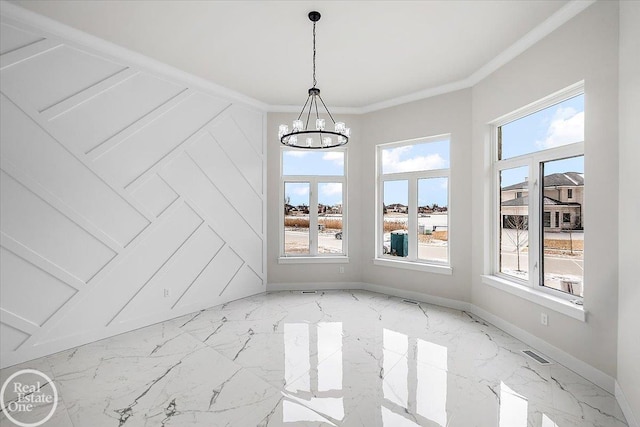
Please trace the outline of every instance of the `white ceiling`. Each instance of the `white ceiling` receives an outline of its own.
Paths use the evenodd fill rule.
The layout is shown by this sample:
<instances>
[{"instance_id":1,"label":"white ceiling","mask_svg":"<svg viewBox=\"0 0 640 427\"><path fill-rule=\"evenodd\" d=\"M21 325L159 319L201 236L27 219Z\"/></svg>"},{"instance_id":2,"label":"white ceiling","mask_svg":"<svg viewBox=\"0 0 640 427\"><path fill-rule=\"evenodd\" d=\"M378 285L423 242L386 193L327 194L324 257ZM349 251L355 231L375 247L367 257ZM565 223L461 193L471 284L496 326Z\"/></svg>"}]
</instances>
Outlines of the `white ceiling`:
<instances>
[{"instance_id":1,"label":"white ceiling","mask_svg":"<svg viewBox=\"0 0 640 427\"><path fill-rule=\"evenodd\" d=\"M312 25L307 16L308 11L317 10L323 14L317 25L317 77L324 99L330 106L362 108L419 92L423 93L468 79L529 33L553 15L560 15L566 0L470 1L135 1L27 1L14 3L66 24L274 106L292 105L301 106L311 85Z\"/></svg>"}]
</instances>

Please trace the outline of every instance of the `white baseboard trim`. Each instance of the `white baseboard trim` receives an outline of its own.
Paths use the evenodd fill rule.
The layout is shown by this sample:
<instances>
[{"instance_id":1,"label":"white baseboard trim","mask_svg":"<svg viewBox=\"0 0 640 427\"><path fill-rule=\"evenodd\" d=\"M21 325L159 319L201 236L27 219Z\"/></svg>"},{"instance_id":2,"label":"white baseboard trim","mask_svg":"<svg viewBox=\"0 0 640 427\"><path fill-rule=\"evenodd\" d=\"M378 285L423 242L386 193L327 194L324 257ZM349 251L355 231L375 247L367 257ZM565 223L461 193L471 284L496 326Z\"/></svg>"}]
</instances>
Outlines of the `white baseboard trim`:
<instances>
[{"instance_id":1,"label":"white baseboard trim","mask_svg":"<svg viewBox=\"0 0 640 427\"><path fill-rule=\"evenodd\" d=\"M640 425L637 420L637 419L633 413L630 405L626 398L622 389L617 381L615 381L615 397L626 419L627 423L629 427L640 427Z\"/></svg>"},{"instance_id":2,"label":"white baseboard trim","mask_svg":"<svg viewBox=\"0 0 640 427\"><path fill-rule=\"evenodd\" d=\"M542 339L471 303L448 298L435 296L413 291L369 283L359 282L322 282L320 283L277 283L267 284L267 291L319 290L357 289L380 293L401 298L405 298L427 303L464 311L468 311L508 333L534 349L540 352L597 385L611 394L615 394L615 379L611 376L562 350L548 343Z\"/></svg>"},{"instance_id":3,"label":"white baseboard trim","mask_svg":"<svg viewBox=\"0 0 640 427\"><path fill-rule=\"evenodd\" d=\"M293 282L291 283L267 283L266 288L267 292L284 291L289 291L330 290L339 290L362 289L362 283L358 282Z\"/></svg>"},{"instance_id":4,"label":"white baseboard trim","mask_svg":"<svg viewBox=\"0 0 640 427\"><path fill-rule=\"evenodd\" d=\"M441 297L430 295L419 292L368 283L361 283L363 290L380 293L387 295L414 300L427 303L468 312L470 304L467 302Z\"/></svg>"},{"instance_id":5,"label":"white baseboard trim","mask_svg":"<svg viewBox=\"0 0 640 427\"><path fill-rule=\"evenodd\" d=\"M552 345L540 338L485 310L474 305L470 305L470 312L483 319L535 349L569 369L600 387L610 393L614 394L614 387L615 379L611 376L605 373L583 361Z\"/></svg>"}]
</instances>

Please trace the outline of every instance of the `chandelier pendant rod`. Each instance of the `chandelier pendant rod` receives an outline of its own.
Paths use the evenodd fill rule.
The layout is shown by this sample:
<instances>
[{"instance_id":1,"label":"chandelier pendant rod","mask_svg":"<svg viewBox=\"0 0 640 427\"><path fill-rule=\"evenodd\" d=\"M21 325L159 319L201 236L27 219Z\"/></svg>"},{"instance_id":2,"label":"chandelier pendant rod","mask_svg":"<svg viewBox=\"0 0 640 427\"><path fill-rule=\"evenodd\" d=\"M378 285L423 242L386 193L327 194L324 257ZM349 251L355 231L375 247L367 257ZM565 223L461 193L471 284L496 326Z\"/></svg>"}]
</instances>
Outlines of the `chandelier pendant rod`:
<instances>
[{"instance_id":1,"label":"chandelier pendant rod","mask_svg":"<svg viewBox=\"0 0 640 427\"><path fill-rule=\"evenodd\" d=\"M308 96L297 119L293 121L293 128L290 130L288 125L284 124L279 125L278 137L279 137L281 144L302 149L322 149L338 147L347 144L351 135L351 130L345 126L345 123L336 121L320 95L320 89L317 88L317 57L316 34L316 22L322 17L318 11L313 11L308 13L308 17L313 23L313 40L312 71L313 85L308 91ZM320 98L321 104L334 126L336 130L330 130L325 128L325 119L320 117L320 107L318 103L318 98ZM312 112L315 112L315 129L309 128ZM306 123L304 123L302 117L306 114Z\"/></svg>"},{"instance_id":2,"label":"chandelier pendant rod","mask_svg":"<svg viewBox=\"0 0 640 427\"><path fill-rule=\"evenodd\" d=\"M333 117L331 113L326 106L321 96L318 93L317 97L321 100L322 104L324 107L329 116L334 124L336 123L336 122ZM317 105L317 100L316 103Z\"/></svg>"}]
</instances>

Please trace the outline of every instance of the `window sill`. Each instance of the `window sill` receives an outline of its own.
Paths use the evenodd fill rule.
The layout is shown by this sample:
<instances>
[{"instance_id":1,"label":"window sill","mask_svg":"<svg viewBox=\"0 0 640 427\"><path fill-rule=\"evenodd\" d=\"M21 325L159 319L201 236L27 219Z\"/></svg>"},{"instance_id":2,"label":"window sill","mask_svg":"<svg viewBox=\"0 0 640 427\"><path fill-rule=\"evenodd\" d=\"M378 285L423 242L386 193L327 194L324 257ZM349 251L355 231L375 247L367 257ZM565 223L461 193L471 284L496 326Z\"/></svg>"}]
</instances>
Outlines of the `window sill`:
<instances>
[{"instance_id":1,"label":"window sill","mask_svg":"<svg viewBox=\"0 0 640 427\"><path fill-rule=\"evenodd\" d=\"M452 275L452 269L450 266L406 261L395 260L383 258L375 258L373 261L374 265L398 268L432 273L448 275Z\"/></svg>"},{"instance_id":2,"label":"window sill","mask_svg":"<svg viewBox=\"0 0 640 427\"><path fill-rule=\"evenodd\" d=\"M566 300L530 288L493 275L482 275L482 282L487 285L491 286L522 298L573 318L583 322L586 322L586 312L583 307Z\"/></svg>"},{"instance_id":3,"label":"window sill","mask_svg":"<svg viewBox=\"0 0 640 427\"><path fill-rule=\"evenodd\" d=\"M278 264L311 264L334 263L349 263L349 258L346 256L294 256L290 257L278 257Z\"/></svg>"}]
</instances>

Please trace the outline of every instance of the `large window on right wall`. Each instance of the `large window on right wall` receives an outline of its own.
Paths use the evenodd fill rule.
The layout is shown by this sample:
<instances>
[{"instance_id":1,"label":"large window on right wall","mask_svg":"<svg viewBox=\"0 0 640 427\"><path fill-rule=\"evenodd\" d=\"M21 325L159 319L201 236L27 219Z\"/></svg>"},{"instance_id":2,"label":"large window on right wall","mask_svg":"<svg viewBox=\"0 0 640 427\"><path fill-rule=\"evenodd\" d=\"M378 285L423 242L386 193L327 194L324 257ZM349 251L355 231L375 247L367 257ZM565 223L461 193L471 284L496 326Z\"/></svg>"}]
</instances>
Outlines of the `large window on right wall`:
<instances>
[{"instance_id":1,"label":"large window on right wall","mask_svg":"<svg viewBox=\"0 0 640 427\"><path fill-rule=\"evenodd\" d=\"M495 145L493 168L495 186L495 230L493 255L495 275L516 283L572 300L581 301L584 290L584 232L587 221L585 214L584 127L585 119L583 86L579 85L506 116L495 123Z\"/></svg>"}]
</instances>

